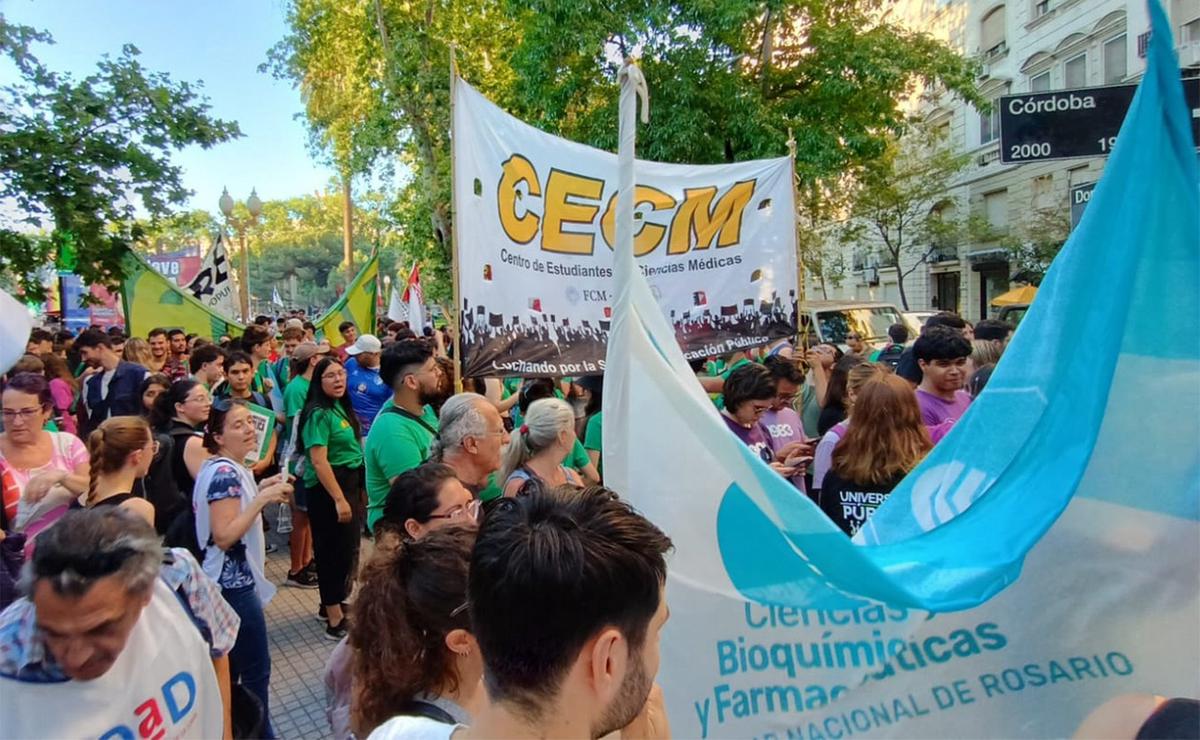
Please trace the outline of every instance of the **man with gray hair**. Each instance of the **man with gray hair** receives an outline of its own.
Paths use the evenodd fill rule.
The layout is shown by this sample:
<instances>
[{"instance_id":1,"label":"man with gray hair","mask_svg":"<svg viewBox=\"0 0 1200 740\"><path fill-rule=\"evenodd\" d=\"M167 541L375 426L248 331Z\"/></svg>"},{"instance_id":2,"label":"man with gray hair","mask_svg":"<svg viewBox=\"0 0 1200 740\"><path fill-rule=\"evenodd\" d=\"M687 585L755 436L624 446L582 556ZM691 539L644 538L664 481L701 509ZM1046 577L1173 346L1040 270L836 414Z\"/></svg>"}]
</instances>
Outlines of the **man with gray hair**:
<instances>
[{"instance_id":1,"label":"man with gray hair","mask_svg":"<svg viewBox=\"0 0 1200 740\"><path fill-rule=\"evenodd\" d=\"M163 549L153 528L141 518L115 506L71 511L39 536L32 560L26 563L21 582L22 596L0 615L0 737L97 737L112 740L140 737L230 737L228 654L235 642L240 620L186 549Z\"/></svg>"},{"instance_id":2,"label":"man with gray hair","mask_svg":"<svg viewBox=\"0 0 1200 740\"><path fill-rule=\"evenodd\" d=\"M459 480L479 499L484 489L500 490L489 484L491 476L500 468L502 450L510 438L501 417L495 406L483 396L475 393L461 393L453 396L443 404L439 417L439 432L432 445L432 459L439 460L453 468Z\"/></svg>"}]
</instances>

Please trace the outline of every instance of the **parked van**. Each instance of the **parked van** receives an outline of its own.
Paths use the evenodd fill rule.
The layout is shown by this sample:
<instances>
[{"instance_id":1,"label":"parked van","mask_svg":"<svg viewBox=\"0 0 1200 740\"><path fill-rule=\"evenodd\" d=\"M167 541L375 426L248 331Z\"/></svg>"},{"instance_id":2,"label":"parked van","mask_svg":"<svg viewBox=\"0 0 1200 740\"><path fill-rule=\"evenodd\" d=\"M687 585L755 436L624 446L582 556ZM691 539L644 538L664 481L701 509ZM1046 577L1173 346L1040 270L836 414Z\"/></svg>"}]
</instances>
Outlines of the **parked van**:
<instances>
[{"instance_id":1,"label":"parked van","mask_svg":"<svg viewBox=\"0 0 1200 740\"><path fill-rule=\"evenodd\" d=\"M869 345L884 347L889 341L887 330L894 323L906 323L902 312L894 304L882 302L850 301L809 301L801 305L800 315L801 333L808 332L808 345L824 342L833 343L846 350L845 339L850 332L857 332Z\"/></svg>"}]
</instances>

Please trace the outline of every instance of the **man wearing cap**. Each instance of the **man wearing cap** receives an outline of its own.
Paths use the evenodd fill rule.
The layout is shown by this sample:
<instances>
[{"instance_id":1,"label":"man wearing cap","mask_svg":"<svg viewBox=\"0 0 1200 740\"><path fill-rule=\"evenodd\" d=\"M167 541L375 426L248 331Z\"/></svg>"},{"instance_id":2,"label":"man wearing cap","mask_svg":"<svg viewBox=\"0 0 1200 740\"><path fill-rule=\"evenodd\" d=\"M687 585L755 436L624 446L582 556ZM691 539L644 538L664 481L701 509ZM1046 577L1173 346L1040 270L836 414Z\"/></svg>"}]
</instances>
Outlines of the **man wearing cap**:
<instances>
[{"instance_id":1,"label":"man wearing cap","mask_svg":"<svg viewBox=\"0 0 1200 740\"><path fill-rule=\"evenodd\" d=\"M370 334L365 334L358 337L346 350L349 357L345 364L348 394L353 408L360 421L363 437L367 434L374 419L384 404L391 395L391 391L380 377L380 363L382 344L378 338Z\"/></svg>"}]
</instances>

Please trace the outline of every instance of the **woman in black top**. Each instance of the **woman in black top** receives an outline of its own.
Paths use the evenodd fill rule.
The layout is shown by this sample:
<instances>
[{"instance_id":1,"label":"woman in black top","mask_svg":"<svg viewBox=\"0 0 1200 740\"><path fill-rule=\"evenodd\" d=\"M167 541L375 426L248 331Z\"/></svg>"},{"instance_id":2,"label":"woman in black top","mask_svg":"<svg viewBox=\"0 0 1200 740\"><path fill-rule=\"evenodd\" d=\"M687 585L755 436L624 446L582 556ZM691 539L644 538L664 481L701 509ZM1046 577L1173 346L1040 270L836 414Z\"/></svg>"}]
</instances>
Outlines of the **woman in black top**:
<instances>
[{"instance_id":1,"label":"woman in black top","mask_svg":"<svg viewBox=\"0 0 1200 740\"><path fill-rule=\"evenodd\" d=\"M847 534L854 535L888 497L893 489L923 458L932 446L913 391L906 381L894 375L885 374L868 381L857 393L854 404L854 419L833 451L831 467L822 484L819 499L822 510Z\"/></svg>"},{"instance_id":2,"label":"woman in black top","mask_svg":"<svg viewBox=\"0 0 1200 740\"><path fill-rule=\"evenodd\" d=\"M849 370L858 365L864 364L868 361L860 355L852 353L844 356L836 362L830 373L825 398L819 418L818 425L818 435L822 436L830 429L845 419L847 415L847 384Z\"/></svg>"},{"instance_id":3,"label":"woman in black top","mask_svg":"<svg viewBox=\"0 0 1200 740\"><path fill-rule=\"evenodd\" d=\"M156 429L169 435L173 444L170 457L172 473L177 489L186 495L189 501L195 484L195 477L203 463L212 455L204 449L200 431L208 419L211 406L211 399L207 390L201 383L191 379L175 381L167 391L157 398L152 421Z\"/></svg>"},{"instance_id":4,"label":"woman in black top","mask_svg":"<svg viewBox=\"0 0 1200 740\"><path fill-rule=\"evenodd\" d=\"M137 513L153 525L155 520L155 511L150 502L133 493L136 481L146 475L158 446L146 421L137 416L120 416L107 419L88 435L87 444L90 461L90 481L83 505L90 509L99 506L118 506Z\"/></svg>"}]
</instances>

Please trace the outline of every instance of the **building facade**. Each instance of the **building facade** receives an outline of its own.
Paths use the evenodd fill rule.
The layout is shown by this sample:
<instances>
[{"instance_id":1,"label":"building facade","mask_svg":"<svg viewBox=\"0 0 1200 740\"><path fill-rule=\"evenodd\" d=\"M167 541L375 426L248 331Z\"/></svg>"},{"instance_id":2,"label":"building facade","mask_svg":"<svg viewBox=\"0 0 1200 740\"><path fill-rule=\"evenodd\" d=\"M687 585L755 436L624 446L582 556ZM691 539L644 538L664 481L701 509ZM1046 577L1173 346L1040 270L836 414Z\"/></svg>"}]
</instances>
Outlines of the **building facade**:
<instances>
[{"instance_id":1,"label":"building facade","mask_svg":"<svg viewBox=\"0 0 1200 740\"><path fill-rule=\"evenodd\" d=\"M1144 0L899 0L890 8L890 20L934 35L982 62L978 86L984 96L993 100L1002 95L1108 85L1135 84L1144 72L1150 24ZM970 163L948 195L949 202L987 220L998 234L1013 231L1016 236L1035 219L1060 216L1063 229L1068 228L1071 189L1099 180L1106 160L1101 158L1007 165L1000 162L998 105L988 115L947 94L927 89L911 101L959 152L970 154ZM1007 249L995 243L940 244L926 263L918 266L903 280L910 310L952 310L973 321L992 315L990 301L1020 277ZM895 268L881 268L870 243L848 246L842 261L850 268L838 285L809 283L807 295L842 299L885 300L901 306ZM1163 0L1170 19L1184 76L1200 75L1200 0ZM904 269L918 260L911 256Z\"/></svg>"}]
</instances>

